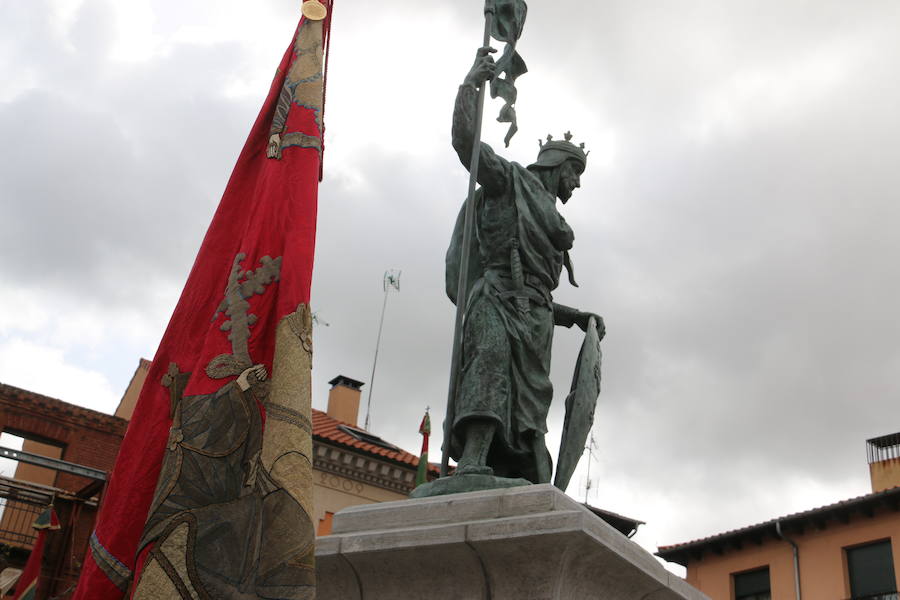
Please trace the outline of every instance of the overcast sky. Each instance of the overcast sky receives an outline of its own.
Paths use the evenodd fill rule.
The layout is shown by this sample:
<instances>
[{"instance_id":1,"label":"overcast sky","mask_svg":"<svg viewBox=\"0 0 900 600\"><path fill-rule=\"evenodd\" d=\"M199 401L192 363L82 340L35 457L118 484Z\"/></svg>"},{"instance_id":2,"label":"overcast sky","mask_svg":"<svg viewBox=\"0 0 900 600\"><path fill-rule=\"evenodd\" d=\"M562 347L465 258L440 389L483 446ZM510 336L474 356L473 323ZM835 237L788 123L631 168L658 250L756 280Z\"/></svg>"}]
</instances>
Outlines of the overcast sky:
<instances>
[{"instance_id":1,"label":"overcast sky","mask_svg":"<svg viewBox=\"0 0 900 600\"><path fill-rule=\"evenodd\" d=\"M581 188L561 211L577 233L573 256L581 288L560 284L557 301L605 315L604 386L596 413L589 502L648 522L635 539L651 550L869 492L864 439L900 430L896 407L900 388L900 280L898 276L900 163L900 5L894 0L693 0L682 2L533 0L520 49L531 71L519 80L519 131L505 155L526 165L535 158L538 138L570 130L592 150ZM104 411L113 411L141 356L151 359L225 185L299 16L299 0L4 0L0 8L0 381ZM430 405L438 448L447 387L453 308L443 293L443 255L468 181L448 139L454 95L481 40L482 0L336 0L328 87L325 180L321 186L313 306L327 326L315 329L314 407L325 409L329 379L340 373L369 383L386 268L402 269L401 290L388 300L371 416L374 433L417 453L419 420ZM581 332L561 329L555 338L550 442L555 449ZM583 501L588 460L584 458L568 492ZM501 151L504 127L489 123L484 139Z\"/></svg>"}]
</instances>

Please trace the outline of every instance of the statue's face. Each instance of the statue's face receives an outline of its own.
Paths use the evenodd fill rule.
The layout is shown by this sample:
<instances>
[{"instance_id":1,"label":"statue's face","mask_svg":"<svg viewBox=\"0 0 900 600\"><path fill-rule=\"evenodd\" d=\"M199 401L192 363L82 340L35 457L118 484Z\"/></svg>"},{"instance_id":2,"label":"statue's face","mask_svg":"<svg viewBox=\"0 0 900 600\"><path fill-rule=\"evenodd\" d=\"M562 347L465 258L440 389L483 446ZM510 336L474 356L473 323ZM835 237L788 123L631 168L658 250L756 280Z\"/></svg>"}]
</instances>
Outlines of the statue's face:
<instances>
[{"instance_id":1,"label":"statue's face","mask_svg":"<svg viewBox=\"0 0 900 600\"><path fill-rule=\"evenodd\" d=\"M580 177L584 168L582 164L576 160L569 159L560 166L559 185L557 195L564 204L570 199L574 190L580 187Z\"/></svg>"}]
</instances>

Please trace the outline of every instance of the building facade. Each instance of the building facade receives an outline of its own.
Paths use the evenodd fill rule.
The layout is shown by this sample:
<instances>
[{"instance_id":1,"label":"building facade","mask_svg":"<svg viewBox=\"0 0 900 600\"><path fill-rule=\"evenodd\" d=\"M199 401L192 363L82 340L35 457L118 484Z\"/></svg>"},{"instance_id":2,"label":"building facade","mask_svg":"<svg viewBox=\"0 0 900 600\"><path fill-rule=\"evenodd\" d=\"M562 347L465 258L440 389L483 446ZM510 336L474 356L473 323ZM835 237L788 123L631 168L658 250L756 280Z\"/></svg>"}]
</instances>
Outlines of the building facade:
<instances>
[{"instance_id":1,"label":"building facade","mask_svg":"<svg viewBox=\"0 0 900 600\"><path fill-rule=\"evenodd\" d=\"M362 383L344 376L338 376L330 381L331 386L326 412L313 409L313 461L315 521L319 523L317 535L328 535L331 531L331 518L337 512L350 506L406 499L415 486L415 478L420 458L357 426ZM438 467L429 464L429 478L439 476Z\"/></svg>"},{"instance_id":2,"label":"building facade","mask_svg":"<svg viewBox=\"0 0 900 600\"><path fill-rule=\"evenodd\" d=\"M900 585L900 433L867 440L872 493L866 495L690 542L660 547L656 555L687 567L686 581L715 600L897 600Z\"/></svg>"}]
</instances>

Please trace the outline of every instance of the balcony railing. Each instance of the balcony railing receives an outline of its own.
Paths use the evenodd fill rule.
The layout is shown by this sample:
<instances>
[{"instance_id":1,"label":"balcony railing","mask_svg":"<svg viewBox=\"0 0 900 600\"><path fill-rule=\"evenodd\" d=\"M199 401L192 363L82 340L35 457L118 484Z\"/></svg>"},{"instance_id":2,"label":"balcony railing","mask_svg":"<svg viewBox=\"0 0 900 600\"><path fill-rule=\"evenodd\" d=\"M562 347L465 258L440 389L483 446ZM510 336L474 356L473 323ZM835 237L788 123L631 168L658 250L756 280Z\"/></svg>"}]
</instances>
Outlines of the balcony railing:
<instances>
[{"instance_id":1,"label":"balcony railing","mask_svg":"<svg viewBox=\"0 0 900 600\"><path fill-rule=\"evenodd\" d=\"M31 549L38 533L32 527L33 523L53 499L53 493L41 486L4 477L0 477L0 544L26 549Z\"/></svg>"}]
</instances>

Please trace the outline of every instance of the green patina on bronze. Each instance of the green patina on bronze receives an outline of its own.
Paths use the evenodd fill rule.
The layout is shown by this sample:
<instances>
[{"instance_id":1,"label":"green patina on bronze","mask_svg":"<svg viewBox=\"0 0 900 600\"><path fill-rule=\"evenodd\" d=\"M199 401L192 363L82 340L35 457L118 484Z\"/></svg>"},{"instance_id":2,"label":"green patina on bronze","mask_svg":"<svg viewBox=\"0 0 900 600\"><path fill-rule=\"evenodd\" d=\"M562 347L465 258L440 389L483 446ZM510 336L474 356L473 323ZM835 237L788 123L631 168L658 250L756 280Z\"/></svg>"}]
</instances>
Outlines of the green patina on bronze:
<instances>
[{"instance_id":1,"label":"green patina on bronze","mask_svg":"<svg viewBox=\"0 0 900 600\"><path fill-rule=\"evenodd\" d=\"M588 157L583 148L572 143L568 132L563 140L543 142L536 162L527 168L499 157L490 146L482 142L476 177L481 187L470 201L474 203L474 228L469 247L463 247L464 206L457 221L446 259L447 296L456 304L461 262L468 257L466 310L460 350L458 382L452 402L450 435L444 446L459 464L454 475L417 488L415 497L551 482L552 461L545 444L546 420L553 394L549 374L554 325L587 329L594 318L597 344L606 331L601 317L553 302L552 296L565 266L571 283L575 284L570 256L575 234L557 209L556 198L565 204L579 184ZM475 138L478 89L498 73L488 49L482 48L458 93L453 118L453 146L464 166L470 165ZM562 449L567 464L572 462L571 453L584 449L579 430L570 446ZM582 410L577 419L591 418Z\"/></svg>"},{"instance_id":2,"label":"green patina on bronze","mask_svg":"<svg viewBox=\"0 0 900 600\"><path fill-rule=\"evenodd\" d=\"M495 73L490 84L491 98L501 97L505 102L496 121L510 124L503 143L508 147L511 139L518 130L516 112L514 106L517 98L516 79L527 72L527 67L523 59L516 50L516 44L522 33L527 15L527 4L522 0L488 0L485 10L493 13L491 37L506 43L501 57L497 60Z\"/></svg>"}]
</instances>

